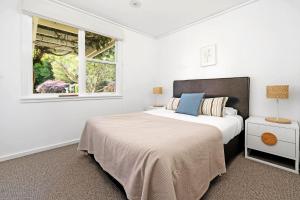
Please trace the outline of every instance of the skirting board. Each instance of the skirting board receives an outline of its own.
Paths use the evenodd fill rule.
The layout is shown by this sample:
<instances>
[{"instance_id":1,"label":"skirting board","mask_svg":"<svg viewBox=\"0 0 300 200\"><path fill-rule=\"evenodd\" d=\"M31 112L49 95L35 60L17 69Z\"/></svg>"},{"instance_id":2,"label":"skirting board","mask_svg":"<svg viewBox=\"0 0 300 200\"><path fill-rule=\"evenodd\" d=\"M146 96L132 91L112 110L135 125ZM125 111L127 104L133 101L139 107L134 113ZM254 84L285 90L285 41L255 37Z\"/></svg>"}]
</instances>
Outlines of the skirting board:
<instances>
[{"instance_id":1,"label":"skirting board","mask_svg":"<svg viewBox=\"0 0 300 200\"><path fill-rule=\"evenodd\" d=\"M45 146L32 149L16 153L2 156L0 158L0 162L1 162L17 158L33 154L49 150L65 146L73 144L79 143L79 139L76 139L72 140L56 144L52 145Z\"/></svg>"}]
</instances>

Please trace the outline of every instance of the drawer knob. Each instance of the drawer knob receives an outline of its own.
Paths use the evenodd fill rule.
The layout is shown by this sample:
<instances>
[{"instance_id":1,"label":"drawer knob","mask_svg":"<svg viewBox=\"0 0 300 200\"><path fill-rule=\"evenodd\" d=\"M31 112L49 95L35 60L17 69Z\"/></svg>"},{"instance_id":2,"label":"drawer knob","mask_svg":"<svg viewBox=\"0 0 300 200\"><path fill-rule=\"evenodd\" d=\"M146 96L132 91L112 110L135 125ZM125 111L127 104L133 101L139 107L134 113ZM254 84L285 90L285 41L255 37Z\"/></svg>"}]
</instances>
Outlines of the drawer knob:
<instances>
[{"instance_id":1,"label":"drawer knob","mask_svg":"<svg viewBox=\"0 0 300 200\"><path fill-rule=\"evenodd\" d=\"M261 137L262 140L264 144L268 145L272 146L270 145L275 145L277 143L277 139L276 135L273 135L275 134L268 132L266 132L262 134Z\"/></svg>"}]
</instances>

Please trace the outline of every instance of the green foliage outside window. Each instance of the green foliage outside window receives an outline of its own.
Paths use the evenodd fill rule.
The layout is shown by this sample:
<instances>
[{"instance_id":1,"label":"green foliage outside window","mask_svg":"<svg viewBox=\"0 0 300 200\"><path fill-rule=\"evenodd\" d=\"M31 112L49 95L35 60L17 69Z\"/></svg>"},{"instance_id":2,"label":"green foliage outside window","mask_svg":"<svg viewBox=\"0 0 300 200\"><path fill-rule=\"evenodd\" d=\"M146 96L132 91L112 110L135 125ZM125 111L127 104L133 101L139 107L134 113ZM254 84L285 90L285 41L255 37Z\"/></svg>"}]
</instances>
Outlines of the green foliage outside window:
<instances>
[{"instance_id":1,"label":"green foliage outside window","mask_svg":"<svg viewBox=\"0 0 300 200\"><path fill-rule=\"evenodd\" d=\"M103 92L106 90L106 92L114 92L114 88L116 73L116 65L114 64L106 64L95 62L89 62L88 60L87 65L87 74L86 89L88 93L92 93ZM109 85L113 87L113 89L109 89Z\"/></svg>"},{"instance_id":2,"label":"green foliage outside window","mask_svg":"<svg viewBox=\"0 0 300 200\"><path fill-rule=\"evenodd\" d=\"M48 80L50 80L54 79L54 74L52 70L52 66L50 62L46 59L44 59L39 62L34 64L33 68L34 84L34 88L35 88L39 85Z\"/></svg>"},{"instance_id":3,"label":"green foliage outside window","mask_svg":"<svg viewBox=\"0 0 300 200\"><path fill-rule=\"evenodd\" d=\"M100 54L93 58L96 59L104 61L114 62L115 60L115 48L110 48L112 49L109 49Z\"/></svg>"}]
</instances>

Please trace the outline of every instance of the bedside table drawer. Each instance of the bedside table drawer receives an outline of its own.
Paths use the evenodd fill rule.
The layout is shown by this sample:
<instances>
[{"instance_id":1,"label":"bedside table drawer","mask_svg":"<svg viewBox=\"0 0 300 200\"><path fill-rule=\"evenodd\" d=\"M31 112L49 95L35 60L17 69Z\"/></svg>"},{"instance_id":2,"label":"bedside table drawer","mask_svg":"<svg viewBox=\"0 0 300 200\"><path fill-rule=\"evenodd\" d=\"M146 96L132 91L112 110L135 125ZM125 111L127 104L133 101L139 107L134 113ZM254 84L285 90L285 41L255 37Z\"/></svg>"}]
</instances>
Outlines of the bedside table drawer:
<instances>
[{"instance_id":1,"label":"bedside table drawer","mask_svg":"<svg viewBox=\"0 0 300 200\"><path fill-rule=\"evenodd\" d=\"M286 157L291 159L295 159L296 155L296 146L295 144L281 141L279 141L274 145L271 146L267 145L262 142L261 137L257 136L247 135L247 147L253 149L273 154L280 156Z\"/></svg>"},{"instance_id":2,"label":"bedside table drawer","mask_svg":"<svg viewBox=\"0 0 300 200\"><path fill-rule=\"evenodd\" d=\"M262 134L266 132L269 132L275 135L279 141L283 141L291 143L295 143L295 130L286 128L275 127L271 126L261 125L263 124L248 123L248 128L247 126L248 131L248 135L252 135L256 136L261 137Z\"/></svg>"}]
</instances>

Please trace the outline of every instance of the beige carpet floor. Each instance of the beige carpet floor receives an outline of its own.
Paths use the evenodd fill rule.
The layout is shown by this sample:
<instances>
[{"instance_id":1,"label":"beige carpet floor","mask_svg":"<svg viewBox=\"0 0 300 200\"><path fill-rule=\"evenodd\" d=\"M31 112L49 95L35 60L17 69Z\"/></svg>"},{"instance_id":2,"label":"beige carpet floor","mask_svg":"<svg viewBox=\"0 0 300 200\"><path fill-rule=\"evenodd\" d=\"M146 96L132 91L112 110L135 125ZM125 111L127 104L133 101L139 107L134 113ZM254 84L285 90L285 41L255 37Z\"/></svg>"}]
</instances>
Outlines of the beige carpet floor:
<instances>
[{"instance_id":1,"label":"beige carpet floor","mask_svg":"<svg viewBox=\"0 0 300 200\"><path fill-rule=\"evenodd\" d=\"M126 195L118 186L100 167L91 157L76 151L77 144L68 146L0 163L0 200L88 200L121 200L126 199ZM207 200L300 200L300 176L295 174L258 163L245 159L241 153L228 167L226 174L216 179L211 183L211 187L202 199Z\"/></svg>"}]
</instances>

